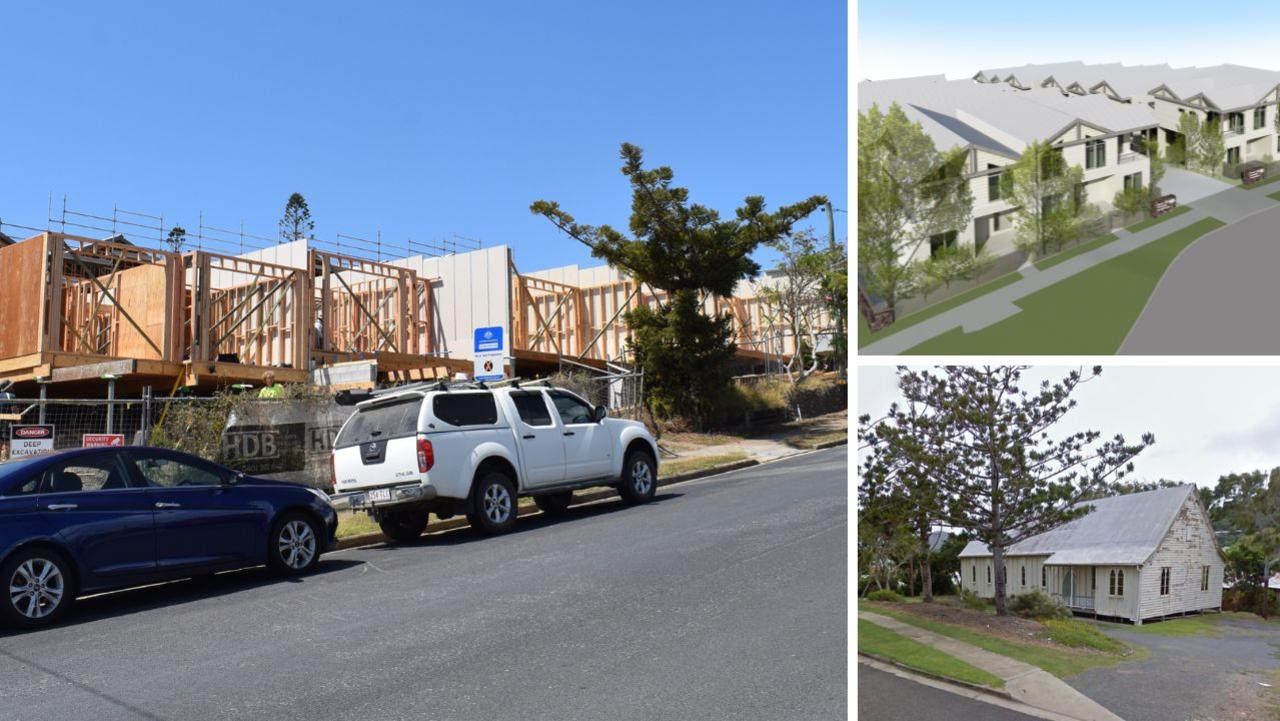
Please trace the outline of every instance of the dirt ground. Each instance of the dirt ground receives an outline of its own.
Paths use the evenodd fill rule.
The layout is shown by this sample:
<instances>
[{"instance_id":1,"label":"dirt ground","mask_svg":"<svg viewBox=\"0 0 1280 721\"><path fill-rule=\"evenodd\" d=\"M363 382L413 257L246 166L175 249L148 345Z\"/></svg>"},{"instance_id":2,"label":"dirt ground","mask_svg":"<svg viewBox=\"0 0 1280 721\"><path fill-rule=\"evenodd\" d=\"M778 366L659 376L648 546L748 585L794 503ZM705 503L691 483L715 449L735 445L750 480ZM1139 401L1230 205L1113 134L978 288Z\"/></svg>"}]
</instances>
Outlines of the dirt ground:
<instances>
[{"instance_id":1,"label":"dirt ground","mask_svg":"<svg viewBox=\"0 0 1280 721\"><path fill-rule=\"evenodd\" d=\"M889 604L871 603L867 605L879 606L929 619L982 631L989 634L1008 638L1019 641L1040 643L1045 645L1056 646L1053 642L1048 640L1046 627L1036 621L1012 616L1000 617L981 612L939 603L899 603Z\"/></svg>"}]
</instances>

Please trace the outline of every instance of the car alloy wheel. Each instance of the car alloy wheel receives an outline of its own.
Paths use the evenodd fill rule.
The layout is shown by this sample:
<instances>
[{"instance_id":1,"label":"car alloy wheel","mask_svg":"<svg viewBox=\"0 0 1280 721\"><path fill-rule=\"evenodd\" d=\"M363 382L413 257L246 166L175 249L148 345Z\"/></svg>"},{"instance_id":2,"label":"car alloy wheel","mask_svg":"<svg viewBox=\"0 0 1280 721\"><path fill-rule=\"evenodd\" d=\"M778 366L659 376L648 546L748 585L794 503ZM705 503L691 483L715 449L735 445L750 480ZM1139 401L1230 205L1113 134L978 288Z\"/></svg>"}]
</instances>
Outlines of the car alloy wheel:
<instances>
[{"instance_id":1,"label":"car alloy wheel","mask_svg":"<svg viewBox=\"0 0 1280 721\"><path fill-rule=\"evenodd\" d=\"M483 498L483 511L489 520L495 524L502 524L506 522L512 510L512 501L511 496L506 487L501 484L493 483L486 488Z\"/></svg>"},{"instance_id":2,"label":"car alloy wheel","mask_svg":"<svg viewBox=\"0 0 1280 721\"><path fill-rule=\"evenodd\" d=\"M284 524L281 528L278 538L278 551L283 562L291 569L298 570L305 568L315 555L317 539L310 525L301 519L295 519Z\"/></svg>"},{"instance_id":3,"label":"car alloy wheel","mask_svg":"<svg viewBox=\"0 0 1280 721\"><path fill-rule=\"evenodd\" d=\"M42 619L57 610L61 603L66 590L63 574L54 562L46 558L34 557L26 560L17 567L9 581L10 602L17 611L29 619Z\"/></svg>"},{"instance_id":4,"label":"car alloy wheel","mask_svg":"<svg viewBox=\"0 0 1280 721\"><path fill-rule=\"evenodd\" d=\"M647 460L642 457L638 457L633 464L631 471L631 483L634 491L637 496L643 496L649 494L653 481L653 476L651 467Z\"/></svg>"}]
</instances>

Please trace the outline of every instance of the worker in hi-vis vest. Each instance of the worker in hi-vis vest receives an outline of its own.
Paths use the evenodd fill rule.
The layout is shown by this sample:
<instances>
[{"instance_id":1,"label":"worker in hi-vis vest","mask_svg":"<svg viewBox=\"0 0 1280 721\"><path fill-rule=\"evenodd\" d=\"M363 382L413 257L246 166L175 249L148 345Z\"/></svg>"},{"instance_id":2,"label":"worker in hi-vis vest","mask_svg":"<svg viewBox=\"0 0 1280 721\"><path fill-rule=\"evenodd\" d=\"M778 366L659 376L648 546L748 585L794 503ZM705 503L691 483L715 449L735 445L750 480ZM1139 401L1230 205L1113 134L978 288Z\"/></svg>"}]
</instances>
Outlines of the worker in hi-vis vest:
<instances>
[{"instance_id":1,"label":"worker in hi-vis vest","mask_svg":"<svg viewBox=\"0 0 1280 721\"><path fill-rule=\"evenodd\" d=\"M274 372L268 370L263 376L263 387L259 393L259 398L280 398L284 389L283 385L276 382Z\"/></svg>"}]
</instances>

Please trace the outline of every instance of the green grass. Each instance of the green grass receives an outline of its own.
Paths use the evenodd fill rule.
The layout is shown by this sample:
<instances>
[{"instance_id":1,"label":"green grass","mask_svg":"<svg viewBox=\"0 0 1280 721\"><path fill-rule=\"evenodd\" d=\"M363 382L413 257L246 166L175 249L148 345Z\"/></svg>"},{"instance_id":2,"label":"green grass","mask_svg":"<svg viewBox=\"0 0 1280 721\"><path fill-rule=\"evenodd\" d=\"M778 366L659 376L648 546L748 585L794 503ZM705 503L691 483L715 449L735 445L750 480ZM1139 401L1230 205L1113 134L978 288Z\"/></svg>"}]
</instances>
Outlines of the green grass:
<instances>
[{"instance_id":1,"label":"green grass","mask_svg":"<svg viewBox=\"0 0 1280 721\"><path fill-rule=\"evenodd\" d=\"M1251 190L1263 187L1276 182L1280 181L1280 174L1278 174L1263 179L1263 180L1247 187Z\"/></svg>"},{"instance_id":2,"label":"green grass","mask_svg":"<svg viewBox=\"0 0 1280 721\"><path fill-rule=\"evenodd\" d=\"M1274 193L1268 194L1268 197L1274 200L1279 201L1280 201L1280 192L1276 192Z\"/></svg>"},{"instance_id":3,"label":"green grass","mask_svg":"<svg viewBox=\"0 0 1280 721\"><path fill-rule=\"evenodd\" d=\"M892 324L872 333L864 318L859 314L860 319L858 344L860 348L870 343L912 326L986 294L1007 286L1023 278L1019 272L1012 272L980 286L973 288L899 319Z\"/></svg>"},{"instance_id":4,"label":"green grass","mask_svg":"<svg viewBox=\"0 0 1280 721\"><path fill-rule=\"evenodd\" d=\"M1126 227L1126 230L1131 233L1136 233L1155 225L1190 211L1191 206L1179 206L1169 213L1155 218L1149 218Z\"/></svg>"},{"instance_id":5,"label":"green grass","mask_svg":"<svg viewBox=\"0 0 1280 721\"><path fill-rule=\"evenodd\" d=\"M339 521L336 535L339 539L343 538L371 533L381 533L381 528L366 513L360 512L353 513L349 512L339 513Z\"/></svg>"},{"instance_id":6,"label":"green grass","mask_svg":"<svg viewBox=\"0 0 1280 721\"><path fill-rule=\"evenodd\" d=\"M1057 648L1041 644L1016 641L983 633L977 630L943 623L904 612L892 610L878 603L874 610L879 613L902 621L1038 667L1056 676L1063 678L1073 676L1093 668L1113 666L1125 660L1132 660L1142 656L1141 652L1125 646L1128 655L1101 653L1089 649Z\"/></svg>"},{"instance_id":7,"label":"green grass","mask_svg":"<svg viewBox=\"0 0 1280 721\"><path fill-rule=\"evenodd\" d=\"M1175 257L1194 240L1226 224L1216 219L1205 218L1148 244L1088 269L1016 301L1022 312L986 328L970 333L954 328L906 351L910 354L960 354L979 355L1002 354L1053 354L1057 355L1112 354L1116 352L1144 307L1155 286Z\"/></svg>"},{"instance_id":8,"label":"green grass","mask_svg":"<svg viewBox=\"0 0 1280 721\"><path fill-rule=\"evenodd\" d=\"M1095 249L1116 240L1117 236L1110 233L1085 243L1080 244L1073 248L1037 261L1034 264L1037 269L1044 270L1084 253Z\"/></svg>"},{"instance_id":9,"label":"green grass","mask_svg":"<svg viewBox=\"0 0 1280 721\"><path fill-rule=\"evenodd\" d=\"M747 459L747 453L740 451L666 461L660 465L659 475L663 477L709 469Z\"/></svg>"},{"instance_id":10,"label":"green grass","mask_svg":"<svg viewBox=\"0 0 1280 721\"><path fill-rule=\"evenodd\" d=\"M1214 637L1222 635L1223 629L1219 625L1222 615L1208 615L1192 616L1148 623L1138 626L1120 625L1116 627L1128 632L1153 636L1176 637L1205 636Z\"/></svg>"},{"instance_id":11,"label":"green grass","mask_svg":"<svg viewBox=\"0 0 1280 721\"><path fill-rule=\"evenodd\" d=\"M1088 648L1111 654L1125 654L1129 648L1121 642L1106 635L1093 625L1074 619L1047 619L1041 622L1049 629L1049 638L1057 643L1074 648Z\"/></svg>"},{"instance_id":12,"label":"green grass","mask_svg":"<svg viewBox=\"0 0 1280 721\"><path fill-rule=\"evenodd\" d=\"M1003 679L931 647L865 620L858 619L858 647L859 651L886 658L908 667L939 676L995 688L1003 688Z\"/></svg>"}]
</instances>

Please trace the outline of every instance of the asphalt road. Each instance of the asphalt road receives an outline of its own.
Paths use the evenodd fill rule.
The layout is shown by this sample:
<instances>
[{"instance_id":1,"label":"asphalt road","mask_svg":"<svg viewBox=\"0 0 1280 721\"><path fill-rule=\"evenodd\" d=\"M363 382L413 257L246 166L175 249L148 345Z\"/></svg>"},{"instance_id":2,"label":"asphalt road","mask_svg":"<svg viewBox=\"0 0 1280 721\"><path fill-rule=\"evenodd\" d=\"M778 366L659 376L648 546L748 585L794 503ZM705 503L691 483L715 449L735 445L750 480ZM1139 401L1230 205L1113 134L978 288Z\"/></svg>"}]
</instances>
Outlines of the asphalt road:
<instances>
[{"instance_id":1,"label":"asphalt road","mask_svg":"<svg viewBox=\"0 0 1280 721\"><path fill-rule=\"evenodd\" d=\"M1235 191L1219 202L1238 201L1245 192L1244 199L1263 204L1249 216L1202 237L1181 252L1163 276L1118 352L1124 354L1280 354L1280 313L1276 312L1280 291L1273 271L1280 263L1280 207L1260 190Z\"/></svg>"},{"instance_id":2,"label":"asphalt road","mask_svg":"<svg viewBox=\"0 0 1280 721\"><path fill-rule=\"evenodd\" d=\"M466 530L428 536L414 546L362 548L326 556L317 575L285 582L253 570L87 599L57 628L0 637L0 717L7 719L517 719L838 719L847 716L847 449L841 447L659 490L655 503L633 508L612 501L572 510L564 520L520 519L516 533L484 539Z\"/></svg>"},{"instance_id":3,"label":"asphalt road","mask_svg":"<svg viewBox=\"0 0 1280 721\"><path fill-rule=\"evenodd\" d=\"M857 669L858 689L857 718L861 721L987 721L1037 721L1036 717L1024 715L1002 707L975 700L908 680L880 670L859 665Z\"/></svg>"}]
</instances>

